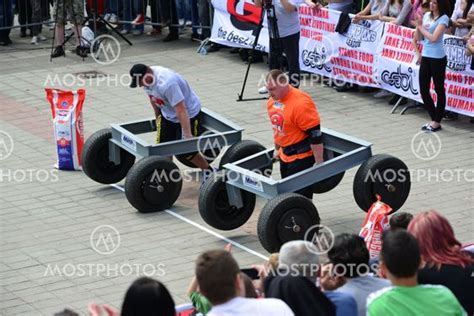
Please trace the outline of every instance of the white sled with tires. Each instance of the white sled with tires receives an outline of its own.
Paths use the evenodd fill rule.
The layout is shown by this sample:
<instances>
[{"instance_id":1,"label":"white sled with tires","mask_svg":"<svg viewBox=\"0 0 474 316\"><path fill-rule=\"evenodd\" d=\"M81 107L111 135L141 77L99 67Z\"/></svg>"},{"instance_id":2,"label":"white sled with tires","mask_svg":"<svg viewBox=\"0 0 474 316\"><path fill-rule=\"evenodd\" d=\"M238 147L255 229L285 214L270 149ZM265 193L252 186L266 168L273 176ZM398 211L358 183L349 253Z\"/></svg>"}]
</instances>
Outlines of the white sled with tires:
<instances>
[{"instance_id":1,"label":"white sled with tires","mask_svg":"<svg viewBox=\"0 0 474 316\"><path fill-rule=\"evenodd\" d=\"M294 192L312 185L314 193L325 193L336 187L342 179L346 170L361 165L355 176L353 186L353 194L356 202L362 210L367 211L376 199L376 194L380 195L383 202L391 206L394 213L402 206L408 197L411 185L410 174L407 166L397 158L386 154L372 155L371 143L327 129L323 128L324 162L286 178L277 180L271 177L274 149L266 149L257 143L244 141L235 144L226 152L225 159L221 164L223 170L215 177L209 178L202 187L199 200L199 210L202 217L209 225L221 230L233 230L244 224L251 216L255 207L256 195L268 200L260 214L257 226L258 237L263 247L271 253L278 252L280 247L287 241L308 238L306 233L310 228L320 224L320 219L317 209L311 200ZM318 233L314 229L310 232Z\"/></svg>"},{"instance_id":2,"label":"white sled with tires","mask_svg":"<svg viewBox=\"0 0 474 316\"><path fill-rule=\"evenodd\" d=\"M179 140L158 144L149 144L137 135L156 131L156 120L152 119L116 124L111 124L111 127L97 131L88 138L83 148L82 157L82 164L83 170L88 177L97 182L104 184L113 184L125 179L125 193L130 204L142 213L161 211L171 207L180 195L182 184L182 177L177 165L165 157L175 156L182 163L189 167L195 167L191 162L185 159L182 155L199 152L211 163L217 157L225 146L236 144L241 140L243 129L239 126L215 113L203 107L201 114L201 125L204 131L199 137L183 140ZM141 158L136 163L136 158Z\"/></svg>"}]
</instances>

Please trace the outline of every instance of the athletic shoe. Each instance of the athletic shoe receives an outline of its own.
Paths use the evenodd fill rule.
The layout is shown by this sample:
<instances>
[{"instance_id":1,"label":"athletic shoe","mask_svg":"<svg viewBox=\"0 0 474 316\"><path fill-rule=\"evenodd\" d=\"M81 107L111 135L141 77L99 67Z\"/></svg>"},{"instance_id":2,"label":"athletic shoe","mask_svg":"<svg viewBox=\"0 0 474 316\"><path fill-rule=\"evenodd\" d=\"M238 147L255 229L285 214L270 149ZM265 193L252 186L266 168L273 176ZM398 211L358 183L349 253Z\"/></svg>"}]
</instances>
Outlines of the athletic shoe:
<instances>
[{"instance_id":1,"label":"athletic shoe","mask_svg":"<svg viewBox=\"0 0 474 316\"><path fill-rule=\"evenodd\" d=\"M113 13L110 15L109 22L109 23L114 24L118 23L119 20L117 15Z\"/></svg>"},{"instance_id":2,"label":"athletic shoe","mask_svg":"<svg viewBox=\"0 0 474 316\"><path fill-rule=\"evenodd\" d=\"M267 94L268 92L267 88L264 86L260 88L259 87L258 92L260 94Z\"/></svg>"},{"instance_id":3,"label":"athletic shoe","mask_svg":"<svg viewBox=\"0 0 474 316\"><path fill-rule=\"evenodd\" d=\"M38 36L33 36L31 42L32 45L38 45Z\"/></svg>"},{"instance_id":4,"label":"athletic shoe","mask_svg":"<svg viewBox=\"0 0 474 316\"><path fill-rule=\"evenodd\" d=\"M179 35L175 33L169 33L163 40L163 42L167 42L174 41L179 39Z\"/></svg>"},{"instance_id":5,"label":"athletic shoe","mask_svg":"<svg viewBox=\"0 0 474 316\"><path fill-rule=\"evenodd\" d=\"M145 20L145 19L144 15L140 14L138 14L136 18L133 20L132 25L139 25L144 24Z\"/></svg>"},{"instance_id":6,"label":"athletic shoe","mask_svg":"<svg viewBox=\"0 0 474 316\"><path fill-rule=\"evenodd\" d=\"M441 126L440 126L436 128L433 128L430 124L424 131L428 133L432 133L437 132L443 129L442 128Z\"/></svg>"},{"instance_id":7,"label":"athletic shoe","mask_svg":"<svg viewBox=\"0 0 474 316\"><path fill-rule=\"evenodd\" d=\"M51 58L56 58L61 56L65 56L65 52L62 46L56 46L54 50L52 54L51 53Z\"/></svg>"}]
</instances>

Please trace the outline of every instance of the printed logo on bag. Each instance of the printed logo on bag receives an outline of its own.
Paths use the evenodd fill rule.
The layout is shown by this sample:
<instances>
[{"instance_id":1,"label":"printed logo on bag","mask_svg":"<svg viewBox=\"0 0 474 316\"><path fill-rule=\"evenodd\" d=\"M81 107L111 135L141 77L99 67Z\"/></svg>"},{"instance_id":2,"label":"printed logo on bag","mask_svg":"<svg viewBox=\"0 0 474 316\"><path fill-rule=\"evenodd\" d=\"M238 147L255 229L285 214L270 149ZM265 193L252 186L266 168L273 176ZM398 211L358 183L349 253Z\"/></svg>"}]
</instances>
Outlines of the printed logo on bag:
<instances>
[{"instance_id":1,"label":"printed logo on bag","mask_svg":"<svg viewBox=\"0 0 474 316\"><path fill-rule=\"evenodd\" d=\"M419 159L426 161L432 160L436 158L441 152L442 144L440 137L435 133L427 133L420 131L412 137L411 145L411 149L413 154Z\"/></svg>"},{"instance_id":2,"label":"printed logo on bag","mask_svg":"<svg viewBox=\"0 0 474 316\"><path fill-rule=\"evenodd\" d=\"M334 244L335 239L334 234L330 228L324 225L317 224L312 226L305 232L304 239L311 242L312 246L310 247L306 245L307 249L311 252L320 255L325 254L331 250Z\"/></svg>"},{"instance_id":3,"label":"printed logo on bag","mask_svg":"<svg viewBox=\"0 0 474 316\"><path fill-rule=\"evenodd\" d=\"M1 131L0 132L0 160L2 160L6 159L12 154L14 146L14 143L12 138L7 132Z\"/></svg>"},{"instance_id":4,"label":"printed logo on bag","mask_svg":"<svg viewBox=\"0 0 474 316\"><path fill-rule=\"evenodd\" d=\"M137 146L136 145L136 141L134 140L130 137L126 135L122 134L121 140L122 144L123 144L127 147L135 151L136 151Z\"/></svg>"},{"instance_id":5,"label":"printed logo on bag","mask_svg":"<svg viewBox=\"0 0 474 316\"><path fill-rule=\"evenodd\" d=\"M375 42L377 37L377 33L370 29L372 24L371 22L367 21L362 21L358 24L352 23L346 33L341 34L347 38L346 43L349 47L357 48L361 46L362 42Z\"/></svg>"},{"instance_id":6,"label":"printed logo on bag","mask_svg":"<svg viewBox=\"0 0 474 316\"><path fill-rule=\"evenodd\" d=\"M121 48L120 44L117 39L110 35L104 34L106 35L101 35L97 37L91 42L90 46L91 52L91 56L95 62L104 65L108 65L113 63L118 60L121 52Z\"/></svg>"},{"instance_id":7,"label":"printed logo on bag","mask_svg":"<svg viewBox=\"0 0 474 316\"><path fill-rule=\"evenodd\" d=\"M467 66L471 64L471 57L466 55L465 50L466 52L466 46L464 41L460 38L449 37L444 39L444 46L447 57L447 68L454 71L465 71Z\"/></svg>"},{"instance_id":8,"label":"printed logo on bag","mask_svg":"<svg viewBox=\"0 0 474 316\"><path fill-rule=\"evenodd\" d=\"M102 225L95 228L92 232L90 236L90 243L94 251L95 251L99 254L105 255L109 255L115 252L119 248L121 240L120 235L117 229L110 225Z\"/></svg>"},{"instance_id":9,"label":"printed logo on bag","mask_svg":"<svg viewBox=\"0 0 474 316\"><path fill-rule=\"evenodd\" d=\"M303 50L302 53L303 64L307 67L315 68L320 70L324 69L327 73L332 71L331 67L330 67L325 64L327 61L326 49L323 45L319 50L316 46L314 50L310 51L311 50Z\"/></svg>"},{"instance_id":10,"label":"printed logo on bag","mask_svg":"<svg viewBox=\"0 0 474 316\"><path fill-rule=\"evenodd\" d=\"M413 94L417 95L418 91L413 87L413 77L416 75L411 67L408 67L408 73L403 73L401 69L401 65L399 65L396 72L389 72L388 70L384 70L381 74L381 80L385 83L398 89L401 89L406 92L410 91Z\"/></svg>"}]
</instances>

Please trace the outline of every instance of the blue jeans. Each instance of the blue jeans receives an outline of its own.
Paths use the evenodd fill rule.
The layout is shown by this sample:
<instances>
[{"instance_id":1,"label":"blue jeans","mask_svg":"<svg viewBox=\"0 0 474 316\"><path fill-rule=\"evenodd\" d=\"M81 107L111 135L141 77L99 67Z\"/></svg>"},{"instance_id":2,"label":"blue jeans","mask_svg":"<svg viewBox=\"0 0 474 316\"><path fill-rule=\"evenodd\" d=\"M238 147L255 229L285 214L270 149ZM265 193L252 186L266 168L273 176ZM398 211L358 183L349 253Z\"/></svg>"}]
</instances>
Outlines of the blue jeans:
<instances>
[{"instance_id":1,"label":"blue jeans","mask_svg":"<svg viewBox=\"0 0 474 316\"><path fill-rule=\"evenodd\" d=\"M138 14L144 14L143 11L144 10L143 5L144 5L143 0L122 0L123 10L123 20L125 21L129 21L129 22L133 21ZM122 26L124 30L131 30L132 26L130 23L126 23ZM135 29L143 31L144 29L144 24L135 26Z\"/></svg>"},{"instance_id":2,"label":"blue jeans","mask_svg":"<svg viewBox=\"0 0 474 316\"><path fill-rule=\"evenodd\" d=\"M197 0L188 0L191 1L191 14L192 18L191 20L193 25L192 29L192 33L193 35L197 35L198 33L198 27L197 27L199 24L199 12L197 2Z\"/></svg>"},{"instance_id":3,"label":"blue jeans","mask_svg":"<svg viewBox=\"0 0 474 316\"><path fill-rule=\"evenodd\" d=\"M121 0L106 0L105 5L105 13L114 14L116 14L117 15L119 11L119 3L117 3Z\"/></svg>"},{"instance_id":4,"label":"blue jeans","mask_svg":"<svg viewBox=\"0 0 474 316\"><path fill-rule=\"evenodd\" d=\"M178 17L179 19L183 19L186 21L191 21L192 17L191 16L191 1L189 0L176 0L177 9L178 13ZM174 0L170 0L172 1Z\"/></svg>"}]
</instances>

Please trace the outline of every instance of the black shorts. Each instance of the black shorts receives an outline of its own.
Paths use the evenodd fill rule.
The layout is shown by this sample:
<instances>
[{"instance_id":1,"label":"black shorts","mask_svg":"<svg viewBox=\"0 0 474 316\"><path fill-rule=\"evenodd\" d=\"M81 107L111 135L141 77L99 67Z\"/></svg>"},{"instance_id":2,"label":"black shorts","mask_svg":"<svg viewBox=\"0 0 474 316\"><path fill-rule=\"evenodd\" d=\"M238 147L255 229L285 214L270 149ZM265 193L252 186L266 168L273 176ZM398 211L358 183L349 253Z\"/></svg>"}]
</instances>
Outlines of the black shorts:
<instances>
[{"instance_id":1,"label":"black shorts","mask_svg":"<svg viewBox=\"0 0 474 316\"><path fill-rule=\"evenodd\" d=\"M180 123L175 123L166 119L161 115L157 117L156 122L157 131L156 138L156 144L183 139L182 138L182 129ZM191 132L193 136L200 136L203 132L203 128L201 125L201 111L196 116L190 119ZM197 153L198 152L193 153L180 155L179 156L189 160L193 159Z\"/></svg>"}]
</instances>

